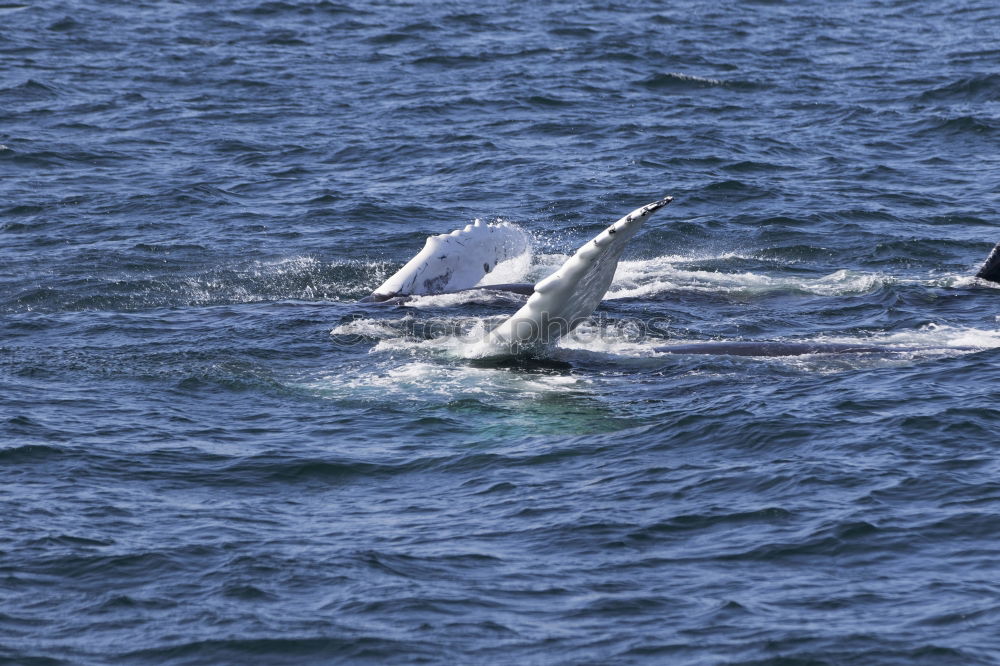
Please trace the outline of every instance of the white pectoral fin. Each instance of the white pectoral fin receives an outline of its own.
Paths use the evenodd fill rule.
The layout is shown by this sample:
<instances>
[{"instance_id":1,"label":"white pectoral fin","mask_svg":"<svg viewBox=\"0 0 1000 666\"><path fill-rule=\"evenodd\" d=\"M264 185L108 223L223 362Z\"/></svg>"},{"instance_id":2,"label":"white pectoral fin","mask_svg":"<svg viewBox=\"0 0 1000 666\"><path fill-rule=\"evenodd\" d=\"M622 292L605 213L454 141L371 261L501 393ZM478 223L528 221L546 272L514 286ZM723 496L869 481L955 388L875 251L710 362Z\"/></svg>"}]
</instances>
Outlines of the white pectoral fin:
<instances>
[{"instance_id":1,"label":"white pectoral fin","mask_svg":"<svg viewBox=\"0 0 1000 666\"><path fill-rule=\"evenodd\" d=\"M556 272L536 284L534 293L524 306L490 333L489 348L511 353L524 349L536 349L553 343L591 315L603 298L612 281L620 258L629 241L652 213L670 203L673 197L667 197L637 209L620 219L577 250Z\"/></svg>"},{"instance_id":2,"label":"white pectoral fin","mask_svg":"<svg viewBox=\"0 0 1000 666\"><path fill-rule=\"evenodd\" d=\"M478 220L462 229L428 238L422 250L374 291L369 300L384 300L395 296L437 294L471 288L476 285L499 264L519 256L530 250L530 243L527 235L521 228L509 223L485 224Z\"/></svg>"}]
</instances>

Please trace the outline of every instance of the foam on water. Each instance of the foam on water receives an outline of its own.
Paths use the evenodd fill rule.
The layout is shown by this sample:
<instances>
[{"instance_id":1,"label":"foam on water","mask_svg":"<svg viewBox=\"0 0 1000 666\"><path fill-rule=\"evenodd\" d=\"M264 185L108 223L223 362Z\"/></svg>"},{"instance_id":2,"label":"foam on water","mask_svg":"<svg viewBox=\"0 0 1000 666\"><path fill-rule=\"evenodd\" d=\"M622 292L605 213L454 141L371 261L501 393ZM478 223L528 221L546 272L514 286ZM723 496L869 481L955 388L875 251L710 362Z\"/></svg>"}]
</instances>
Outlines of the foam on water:
<instances>
[{"instance_id":1,"label":"foam on water","mask_svg":"<svg viewBox=\"0 0 1000 666\"><path fill-rule=\"evenodd\" d=\"M460 306L465 304L503 300L505 295L489 290L469 290L452 293L411 296L402 305L407 308L424 309Z\"/></svg>"},{"instance_id":2,"label":"foam on water","mask_svg":"<svg viewBox=\"0 0 1000 666\"><path fill-rule=\"evenodd\" d=\"M728 339L664 338L650 331L637 320L611 320L592 318L560 339L548 354L551 358L572 363L600 360L618 365L623 372L634 366L633 361L664 358L655 348L665 345L731 342L774 342L854 344L884 347L887 351L844 356L816 354L823 366L843 370L907 362L944 355L961 355L1000 347L1000 330L968 328L932 323L915 330L844 335L833 332L803 337L738 338ZM392 320L361 319L336 327L331 333L342 336L357 336L378 341L369 351L374 354L402 354L402 358L435 358L439 361L488 358L506 353L489 345L489 331L504 320L503 316L488 317L438 318L426 322L412 317ZM766 362L802 366L802 357L762 357ZM418 325L437 334L430 337L414 337L411 332ZM897 347L904 353L892 353Z\"/></svg>"},{"instance_id":3,"label":"foam on water","mask_svg":"<svg viewBox=\"0 0 1000 666\"><path fill-rule=\"evenodd\" d=\"M945 324L930 323L915 330L877 333L865 338L849 337L833 335L822 335L815 338L817 342L846 343L869 343L877 345L925 348L930 351L956 351L968 353L963 347L970 347L980 350L992 349L1000 347L1000 330L990 330L974 328L958 327Z\"/></svg>"},{"instance_id":4,"label":"foam on water","mask_svg":"<svg viewBox=\"0 0 1000 666\"><path fill-rule=\"evenodd\" d=\"M807 279L789 276L771 276L748 272L686 270L676 265L692 262L704 262L708 257L661 256L652 259L621 262L613 284L607 295L606 299L641 298L674 291L711 292L756 295L774 292L793 292L823 296L833 296L870 293L894 283L896 279L884 275L842 270L817 278ZM726 253L709 259L723 259L744 258L740 254Z\"/></svg>"},{"instance_id":5,"label":"foam on water","mask_svg":"<svg viewBox=\"0 0 1000 666\"><path fill-rule=\"evenodd\" d=\"M382 339L398 335L400 324L413 320L405 320L371 319L357 318L336 326L330 331L330 335L357 338L369 338Z\"/></svg>"},{"instance_id":6,"label":"foam on water","mask_svg":"<svg viewBox=\"0 0 1000 666\"><path fill-rule=\"evenodd\" d=\"M571 375L520 374L501 369L481 368L446 363L412 360L395 365L388 365L380 368L321 375L298 385L332 399L382 403L405 402L441 404L466 398L517 401L535 398L544 393L576 391L587 386L589 379Z\"/></svg>"}]
</instances>

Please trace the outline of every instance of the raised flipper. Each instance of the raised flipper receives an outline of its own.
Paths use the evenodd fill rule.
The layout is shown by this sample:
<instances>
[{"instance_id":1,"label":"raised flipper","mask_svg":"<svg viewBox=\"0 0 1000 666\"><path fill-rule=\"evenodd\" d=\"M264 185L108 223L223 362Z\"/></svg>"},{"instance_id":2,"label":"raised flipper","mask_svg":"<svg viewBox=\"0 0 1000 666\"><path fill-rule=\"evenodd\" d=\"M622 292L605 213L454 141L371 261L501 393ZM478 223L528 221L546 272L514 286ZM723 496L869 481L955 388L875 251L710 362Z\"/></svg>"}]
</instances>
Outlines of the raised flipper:
<instances>
[{"instance_id":1,"label":"raised flipper","mask_svg":"<svg viewBox=\"0 0 1000 666\"><path fill-rule=\"evenodd\" d=\"M424 249L361 302L381 302L400 296L448 293L473 288L500 263L521 255L530 250L529 238L522 229L509 223L485 224L477 220L463 229L427 238Z\"/></svg>"},{"instance_id":2,"label":"raised flipper","mask_svg":"<svg viewBox=\"0 0 1000 666\"><path fill-rule=\"evenodd\" d=\"M489 334L489 349L513 353L541 348L551 344L574 328L591 314L603 298L613 279L619 259L627 244L649 216L672 201L672 197L667 197L633 211L610 226L583 246L554 273L534 286L534 292L523 307Z\"/></svg>"},{"instance_id":3,"label":"raised flipper","mask_svg":"<svg viewBox=\"0 0 1000 666\"><path fill-rule=\"evenodd\" d=\"M1000 242L993 249L981 268L980 268L975 277L992 282L1000 284Z\"/></svg>"}]
</instances>

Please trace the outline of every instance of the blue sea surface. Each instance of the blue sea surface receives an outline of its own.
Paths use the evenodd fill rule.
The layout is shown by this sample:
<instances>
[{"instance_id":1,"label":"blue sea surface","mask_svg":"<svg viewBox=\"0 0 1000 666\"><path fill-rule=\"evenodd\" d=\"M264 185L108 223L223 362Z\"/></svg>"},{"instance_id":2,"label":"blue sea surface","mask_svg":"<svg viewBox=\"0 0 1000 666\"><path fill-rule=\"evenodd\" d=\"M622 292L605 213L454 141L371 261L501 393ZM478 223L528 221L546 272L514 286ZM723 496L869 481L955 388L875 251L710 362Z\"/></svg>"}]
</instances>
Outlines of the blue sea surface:
<instances>
[{"instance_id":1,"label":"blue sea surface","mask_svg":"<svg viewBox=\"0 0 1000 666\"><path fill-rule=\"evenodd\" d=\"M228 0L13 0L0 6L0 664L887 664L1000 664L1000 288L970 278L1000 236L1000 13L994 0L479 2ZM621 214L668 194L676 198L632 240L605 300L591 320L541 358L490 359L467 353L470 342L521 306L523 296L429 297L398 305L357 304L420 249L426 237L480 220L506 220L530 233L534 247L512 279L538 280ZM658 354L664 344L756 340L874 344L886 352L770 358Z\"/></svg>"}]
</instances>

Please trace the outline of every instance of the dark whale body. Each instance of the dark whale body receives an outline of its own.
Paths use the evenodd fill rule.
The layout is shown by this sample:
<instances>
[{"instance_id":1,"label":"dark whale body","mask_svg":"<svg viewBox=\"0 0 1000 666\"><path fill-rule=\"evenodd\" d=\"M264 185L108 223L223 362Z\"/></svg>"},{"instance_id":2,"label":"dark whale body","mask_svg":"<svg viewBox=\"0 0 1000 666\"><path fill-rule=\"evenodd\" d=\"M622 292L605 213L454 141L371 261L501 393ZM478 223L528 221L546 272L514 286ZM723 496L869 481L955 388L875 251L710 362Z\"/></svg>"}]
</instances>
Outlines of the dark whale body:
<instances>
[{"instance_id":1,"label":"dark whale body","mask_svg":"<svg viewBox=\"0 0 1000 666\"><path fill-rule=\"evenodd\" d=\"M977 273L975 277L988 281L1000 284L1000 242L993 249L981 268Z\"/></svg>"}]
</instances>

